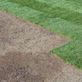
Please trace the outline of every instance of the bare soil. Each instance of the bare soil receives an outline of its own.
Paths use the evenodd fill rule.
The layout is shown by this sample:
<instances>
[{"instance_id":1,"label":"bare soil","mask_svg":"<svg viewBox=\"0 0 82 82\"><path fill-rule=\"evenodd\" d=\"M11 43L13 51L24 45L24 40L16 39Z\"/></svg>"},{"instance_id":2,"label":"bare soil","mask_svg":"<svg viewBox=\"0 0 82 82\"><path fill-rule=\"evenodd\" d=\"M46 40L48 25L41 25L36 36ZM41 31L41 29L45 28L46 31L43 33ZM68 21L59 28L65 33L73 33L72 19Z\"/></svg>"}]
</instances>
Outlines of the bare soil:
<instances>
[{"instance_id":1,"label":"bare soil","mask_svg":"<svg viewBox=\"0 0 82 82\"><path fill-rule=\"evenodd\" d=\"M64 63L64 61L60 59L60 58L55 55L56 56L52 56L49 51L56 47L60 46L68 42L68 40L63 37L61 37L54 33L49 32L46 30L41 28L41 27L31 23L27 21L24 21L11 15L4 12L0 12L0 82L82 82L82 71L78 70L72 66Z\"/></svg>"}]
</instances>

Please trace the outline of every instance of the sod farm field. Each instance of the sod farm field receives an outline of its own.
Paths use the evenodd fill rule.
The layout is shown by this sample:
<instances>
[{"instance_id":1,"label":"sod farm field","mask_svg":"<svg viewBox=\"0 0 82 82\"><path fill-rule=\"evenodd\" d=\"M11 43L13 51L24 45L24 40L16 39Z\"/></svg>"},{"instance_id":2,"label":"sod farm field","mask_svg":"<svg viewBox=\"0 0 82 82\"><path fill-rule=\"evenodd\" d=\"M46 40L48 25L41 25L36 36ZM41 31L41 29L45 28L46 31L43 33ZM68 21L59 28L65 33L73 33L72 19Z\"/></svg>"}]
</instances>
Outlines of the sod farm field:
<instances>
[{"instance_id":1,"label":"sod farm field","mask_svg":"<svg viewBox=\"0 0 82 82\"><path fill-rule=\"evenodd\" d=\"M32 22L42 26L42 27L51 31L52 32L54 32L61 36L63 36L69 39L69 42L66 44L60 47L53 49L51 52L56 54L66 61L66 62L70 62L69 63L78 67L82 69L82 0L0 0L0 9L1 11L5 11L11 13L16 16L19 17L23 18L21 19L32 21Z\"/></svg>"}]
</instances>

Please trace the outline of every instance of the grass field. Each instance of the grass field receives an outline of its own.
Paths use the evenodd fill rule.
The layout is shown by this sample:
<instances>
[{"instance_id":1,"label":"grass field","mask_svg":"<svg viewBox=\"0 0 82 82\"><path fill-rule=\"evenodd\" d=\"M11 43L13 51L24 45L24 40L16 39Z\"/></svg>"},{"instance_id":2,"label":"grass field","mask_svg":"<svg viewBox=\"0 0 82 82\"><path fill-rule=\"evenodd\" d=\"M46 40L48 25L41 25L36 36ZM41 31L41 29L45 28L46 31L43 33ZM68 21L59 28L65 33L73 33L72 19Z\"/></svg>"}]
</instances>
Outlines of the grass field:
<instances>
[{"instance_id":1,"label":"grass field","mask_svg":"<svg viewBox=\"0 0 82 82\"><path fill-rule=\"evenodd\" d=\"M78 67L82 69L82 0L60 0L62 1L58 0L0 0L0 10L4 11L4 10L9 12L13 14L26 20L28 20L40 25L47 29L48 29L53 32L55 32L61 36L64 35L64 36L69 38L72 40L69 43L63 46L52 50L52 52L57 54L59 56L65 60L65 61L77 66Z\"/></svg>"}]
</instances>

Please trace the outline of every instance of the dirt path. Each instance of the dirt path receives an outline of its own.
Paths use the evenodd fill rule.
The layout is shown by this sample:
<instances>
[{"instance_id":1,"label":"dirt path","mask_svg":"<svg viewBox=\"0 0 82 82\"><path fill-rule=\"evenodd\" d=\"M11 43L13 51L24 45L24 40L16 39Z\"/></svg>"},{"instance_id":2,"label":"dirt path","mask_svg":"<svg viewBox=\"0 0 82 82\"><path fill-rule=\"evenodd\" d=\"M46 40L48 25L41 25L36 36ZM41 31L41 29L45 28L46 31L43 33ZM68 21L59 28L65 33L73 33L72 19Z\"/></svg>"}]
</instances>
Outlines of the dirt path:
<instances>
[{"instance_id":1,"label":"dirt path","mask_svg":"<svg viewBox=\"0 0 82 82\"><path fill-rule=\"evenodd\" d=\"M43 29L36 25L32 24L29 22L22 21L22 20L10 15L6 13L0 12L0 82L82 82L82 72L69 65L65 64L61 59L55 56L50 56L52 55L48 52L51 50L55 47L57 47L66 43L68 41L63 37L61 37L56 34L54 34Z\"/></svg>"}]
</instances>

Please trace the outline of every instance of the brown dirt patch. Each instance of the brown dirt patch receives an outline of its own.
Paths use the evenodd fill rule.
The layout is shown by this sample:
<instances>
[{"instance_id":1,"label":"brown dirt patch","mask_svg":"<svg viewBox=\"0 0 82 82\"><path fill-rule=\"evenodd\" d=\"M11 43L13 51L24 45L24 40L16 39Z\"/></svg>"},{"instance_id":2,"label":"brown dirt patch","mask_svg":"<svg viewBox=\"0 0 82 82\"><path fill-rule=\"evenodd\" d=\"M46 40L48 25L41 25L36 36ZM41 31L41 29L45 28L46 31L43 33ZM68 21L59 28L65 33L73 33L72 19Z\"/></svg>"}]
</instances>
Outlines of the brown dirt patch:
<instances>
[{"instance_id":1,"label":"brown dirt patch","mask_svg":"<svg viewBox=\"0 0 82 82\"><path fill-rule=\"evenodd\" d=\"M9 50L10 52L10 48L12 50L14 50L12 49L21 51L26 52L30 52L34 53L39 52L49 52L53 48L66 43L68 41L63 37L61 37L57 35L47 31L47 30L41 28L36 25L29 22L25 22L21 20L16 18L16 17L8 15L8 14L1 12L0 13L0 41L1 45L0 50L3 54Z\"/></svg>"},{"instance_id":2,"label":"brown dirt patch","mask_svg":"<svg viewBox=\"0 0 82 82\"><path fill-rule=\"evenodd\" d=\"M4 56L0 57L0 81L5 80L7 82L46 82L52 78L52 76L57 76L61 71L62 64L61 66L60 64L57 60L57 59L50 56L46 53L37 53L37 55L35 54L28 53L26 54L18 52L10 52L6 53L6 56L2 57Z\"/></svg>"},{"instance_id":3,"label":"brown dirt patch","mask_svg":"<svg viewBox=\"0 0 82 82\"><path fill-rule=\"evenodd\" d=\"M55 56L51 56L51 55L49 52L52 48L57 47L66 43L68 41L63 37L61 37L57 35L47 31L45 29L41 29L40 27L29 22L26 22L19 19L6 13L0 12L0 82L82 82L82 72L69 65L65 64L61 59Z\"/></svg>"}]
</instances>

